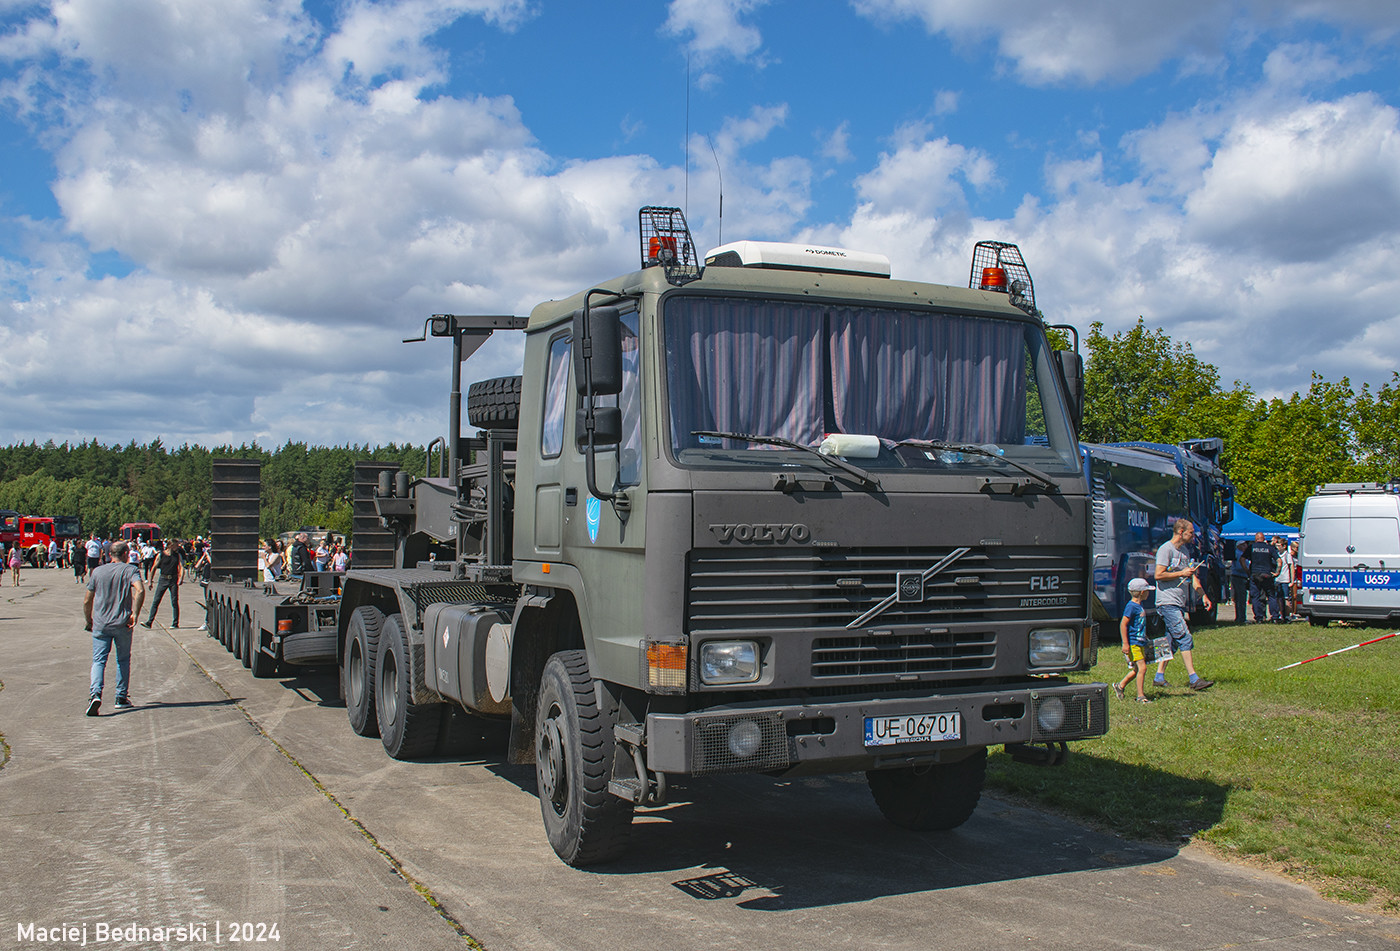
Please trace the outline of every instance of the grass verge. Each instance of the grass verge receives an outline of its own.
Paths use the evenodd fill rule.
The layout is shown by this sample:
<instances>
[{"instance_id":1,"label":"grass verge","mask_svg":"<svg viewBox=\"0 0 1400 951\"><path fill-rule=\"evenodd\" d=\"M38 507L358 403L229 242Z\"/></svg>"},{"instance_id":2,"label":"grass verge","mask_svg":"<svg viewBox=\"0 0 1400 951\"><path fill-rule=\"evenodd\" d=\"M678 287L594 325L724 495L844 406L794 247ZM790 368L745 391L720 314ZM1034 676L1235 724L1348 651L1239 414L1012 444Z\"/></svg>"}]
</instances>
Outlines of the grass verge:
<instances>
[{"instance_id":1,"label":"grass verge","mask_svg":"<svg viewBox=\"0 0 1400 951\"><path fill-rule=\"evenodd\" d=\"M1199 672L1217 684L1201 694L1187 689L1184 665L1177 659L1168 666L1169 689L1147 687L1156 702L1143 705L1110 697L1110 731L1106 737L1078 743L1066 767L1047 769L1014 763L1003 753L989 760L988 785L1091 820L1129 837L1152 840L1199 839L1227 854L1271 866L1310 884L1329 897L1400 912L1400 637L1280 672L1276 668L1387 633L1390 629L1312 628L1305 624L1222 625L1197 632L1194 659ZM1115 644L1102 645L1099 665L1083 679L1115 683L1127 669Z\"/></svg>"}]
</instances>

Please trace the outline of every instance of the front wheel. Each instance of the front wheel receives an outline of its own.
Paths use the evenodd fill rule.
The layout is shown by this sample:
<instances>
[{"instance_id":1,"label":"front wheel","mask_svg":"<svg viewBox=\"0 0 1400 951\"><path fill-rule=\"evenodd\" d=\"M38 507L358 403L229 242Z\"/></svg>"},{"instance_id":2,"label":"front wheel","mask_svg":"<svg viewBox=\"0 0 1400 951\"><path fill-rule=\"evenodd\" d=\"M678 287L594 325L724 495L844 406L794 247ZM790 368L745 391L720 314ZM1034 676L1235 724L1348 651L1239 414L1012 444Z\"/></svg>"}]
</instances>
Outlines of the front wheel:
<instances>
[{"instance_id":1,"label":"front wheel","mask_svg":"<svg viewBox=\"0 0 1400 951\"><path fill-rule=\"evenodd\" d=\"M947 830L959 826L971 816L979 800L985 778L987 749L981 748L968 758L953 763L870 771L866 773L868 785L880 810L890 822L899 827L916 831Z\"/></svg>"},{"instance_id":2,"label":"front wheel","mask_svg":"<svg viewBox=\"0 0 1400 951\"><path fill-rule=\"evenodd\" d=\"M409 659L409 646L401 614L388 615L382 626L376 665L375 683L377 718L380 735L386 751L394 759L410 759L431 754L437 744L444 706L440 703L412 704L412 676Z\"/></svg>"},{"instance_id":3,"label":"front wheel","mask_svg":"<svg viewBox=\"0 0 1400 951\"><path fill-rule=\"evenodd\" d=\"M537 786L546 833L555 853L569 866L586 867L605 862L625 850L633 814L633 804L607 791L616 749L613 728L617 719L617 707L609 702L601 707L584 651L575 650L554 654L543 671L536 715L536 770Z\"/></svg>"}]
</instances>

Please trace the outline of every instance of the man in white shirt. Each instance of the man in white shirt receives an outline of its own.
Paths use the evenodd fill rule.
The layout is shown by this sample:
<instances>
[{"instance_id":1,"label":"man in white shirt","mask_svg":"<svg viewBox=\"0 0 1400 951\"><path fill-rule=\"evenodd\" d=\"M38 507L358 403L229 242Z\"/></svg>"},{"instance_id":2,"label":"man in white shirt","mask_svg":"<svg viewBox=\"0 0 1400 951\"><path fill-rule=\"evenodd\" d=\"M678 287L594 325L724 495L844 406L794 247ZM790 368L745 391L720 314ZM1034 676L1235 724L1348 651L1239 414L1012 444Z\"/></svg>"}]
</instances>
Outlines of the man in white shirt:
<instances>
[{"instance_id":1,"label":"man in white shirt","mask_svg":"<svg viewBox=\"0 0 1400 951\"><path fill-rule=\"evenodd\" d=\"M1173 653L1181 656L1188 672L1190 688L1199 691L1208 689L1214 682L1200 677L1194 668L1192 652L1194 645L1185 617L1189 604L1189 596L1192 589L1200 591L1205 608L1210 609L1213 603L1204 591L1196 574L1196 566L1191 560L1187 549L1195 539L1194 524L1188 519L1182 518L1174 522L1174 535L1157 550L1155 576L1157 586L1156 609L1165 624ZM1155 686L1166 686L1165 671L1168 660L1159 663L1154 680Z\"/></svg>"}]
</instances>

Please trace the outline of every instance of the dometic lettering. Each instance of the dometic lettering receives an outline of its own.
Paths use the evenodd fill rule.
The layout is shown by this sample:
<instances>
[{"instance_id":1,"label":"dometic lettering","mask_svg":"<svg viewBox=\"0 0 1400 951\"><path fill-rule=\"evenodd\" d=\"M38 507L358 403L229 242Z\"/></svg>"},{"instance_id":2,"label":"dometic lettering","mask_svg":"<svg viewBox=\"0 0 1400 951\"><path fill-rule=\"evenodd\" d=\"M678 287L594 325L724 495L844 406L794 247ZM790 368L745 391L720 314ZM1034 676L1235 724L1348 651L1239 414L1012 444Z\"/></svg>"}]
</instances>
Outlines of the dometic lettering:
<instances>
[{"instance_id":1,"label":"dometic lettering","mask_svg":"<svg viewBox=\"0 0 1400 951\"><path fill-rule=\"evenodd\" d=\"M721 543L737 542L743 544L785 544L790 542L804 544L811 540L811 531L805 524L799 523L789 524L731 523L721 524L717 523L710 525L710 529Z\"/></svg>"},{"instance_id":2,"label":"dometic lettering","mask_svg":"<svg viewBox=\"0 0 1400 951\"><path fill-rule=\"evenodd\" d=\"M805 253L841 257L847 257L846 253L839 250L815 248L807 248Z\"/></svg>"}]
</instances>

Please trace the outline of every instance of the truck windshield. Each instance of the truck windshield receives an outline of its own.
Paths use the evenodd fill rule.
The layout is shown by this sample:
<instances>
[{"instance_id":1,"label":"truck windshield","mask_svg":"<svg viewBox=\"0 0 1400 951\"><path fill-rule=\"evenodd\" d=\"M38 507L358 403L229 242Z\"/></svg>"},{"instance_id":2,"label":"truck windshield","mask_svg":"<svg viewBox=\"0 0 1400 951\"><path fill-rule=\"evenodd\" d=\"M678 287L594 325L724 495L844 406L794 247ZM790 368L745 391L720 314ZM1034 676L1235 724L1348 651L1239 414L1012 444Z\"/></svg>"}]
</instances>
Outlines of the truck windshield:
<instances>
[{"instance_id":1,"label":"truck windshield","mask_svg":"<svg viewBox=\"0 0 1400 951\"><path fill-rule=\"evenodd\" d=\"M1042 331L1033 322L877 306L837 306L776 300L678 295L668 298L663 316L672 452L684 465L772 464L781 447L715 435L753 433L817 447L831 432L875 436L880 442L877 454L854 459L862 468L1007 469L1000 456L1058 474L1078 470L1077 451ZM961 452L928 444L949 443L980 447L986 452Z\"/></svg>"}]
</instances>

